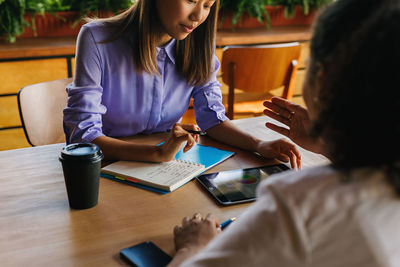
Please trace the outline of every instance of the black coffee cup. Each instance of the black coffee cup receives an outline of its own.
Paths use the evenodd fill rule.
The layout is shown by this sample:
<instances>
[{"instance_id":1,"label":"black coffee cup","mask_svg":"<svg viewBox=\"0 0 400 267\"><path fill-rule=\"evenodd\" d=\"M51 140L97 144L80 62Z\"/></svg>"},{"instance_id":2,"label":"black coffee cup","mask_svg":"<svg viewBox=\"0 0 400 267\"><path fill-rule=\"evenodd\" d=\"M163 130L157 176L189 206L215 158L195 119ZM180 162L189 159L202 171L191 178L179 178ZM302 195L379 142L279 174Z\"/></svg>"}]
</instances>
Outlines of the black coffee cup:
<instances>
[{"instance_id":1,"label":"black coffee cup","mask_svg":"<svg viewBox=\"0 0 400 267\"><path fill-rule=\"evenodd\" d=\"M65 146L62 150L59 159L61 161L64 175L70 208L77 209L88 209L98 204L99 179L101 166L101 161L103 158L103 154L97 145L89 143L75 143Z\"/></svg>"}]
</instances>

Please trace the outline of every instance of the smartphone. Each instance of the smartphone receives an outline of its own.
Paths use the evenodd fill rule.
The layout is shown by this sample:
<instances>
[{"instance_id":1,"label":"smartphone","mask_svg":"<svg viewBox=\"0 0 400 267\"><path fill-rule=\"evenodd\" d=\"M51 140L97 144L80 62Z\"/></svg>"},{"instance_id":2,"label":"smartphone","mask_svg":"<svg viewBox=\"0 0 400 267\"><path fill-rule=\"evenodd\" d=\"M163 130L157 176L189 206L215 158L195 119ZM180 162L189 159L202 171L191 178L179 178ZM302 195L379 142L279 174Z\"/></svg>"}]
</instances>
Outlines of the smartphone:
<instances>
[{"instance_id":1,"label":"smartphone","mask_svg":"<svg viewBox=\"0 0 400 267\"><path fill-rule=\"evenodd\" d=\"M122 258L133 266L141 267L158 266L167 266L172 259L173 258L160 249L160 248L150 241L146 241L130 247L120 250L120 254Z\"/></svg>"}]
</instances>

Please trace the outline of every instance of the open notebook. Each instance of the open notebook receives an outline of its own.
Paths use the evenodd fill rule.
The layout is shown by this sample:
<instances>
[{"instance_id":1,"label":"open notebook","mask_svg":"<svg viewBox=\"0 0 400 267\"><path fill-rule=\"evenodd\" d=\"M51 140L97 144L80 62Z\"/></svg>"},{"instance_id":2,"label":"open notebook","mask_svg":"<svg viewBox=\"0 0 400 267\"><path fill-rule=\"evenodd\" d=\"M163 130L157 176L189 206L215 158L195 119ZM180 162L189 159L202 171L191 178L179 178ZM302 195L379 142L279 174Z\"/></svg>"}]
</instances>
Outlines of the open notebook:
<instances>
[{"instance_id":1,"label":"open notebook","mask_svg":"<svg viewBox=\"0 0 400 267\"><path fill-rule=\"evenodd\" d=\"M173 191L202 173L232 156L234 152L222 150L212 147L196 144L192 149L183 154L182 148L177 154L173 161L161 163L155 163L128 161L119 161L102 168L102 172L101 176L123 182L140 187L161 193Z\"/></svg>"}]
</instances>

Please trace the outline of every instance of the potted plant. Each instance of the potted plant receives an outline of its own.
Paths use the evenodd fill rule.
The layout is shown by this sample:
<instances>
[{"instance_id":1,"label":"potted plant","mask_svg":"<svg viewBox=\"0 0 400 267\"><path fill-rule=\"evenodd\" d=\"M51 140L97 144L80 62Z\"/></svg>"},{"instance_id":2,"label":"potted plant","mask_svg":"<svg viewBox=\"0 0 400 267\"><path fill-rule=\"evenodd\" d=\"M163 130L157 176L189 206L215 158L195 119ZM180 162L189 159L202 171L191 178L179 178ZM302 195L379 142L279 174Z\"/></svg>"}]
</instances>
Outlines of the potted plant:
<instances>
[{"instance_id":1,"label":"potted plant","mask_svg":"<svg viewBox=\"0 0 400 267\"><path fill-rule=\"evenodd\" d=\"M15 42L17 36L24 32L25 27L30 25L25 21L24 16L26 6L24 1L12 1L0 0L0 36L4 37L8 42Z\"/></svg>"},{"instance_id":2,"label":"potted plant","mask_svg":"<svg viewBox=\"0 0 400 267\"><path fill-rule=\"evenodd\" d=\"M65 29L70 32L70 29L63 25L67 25L70 20L71 22L71 15L68 11L70 7L69 5L63 3L63 0L26 0L26 11L24 15L25 22L28 22L28 26L20 36L20 37L53 36L56 32L55 36L59 36L65 34ZM76 20L76 15L74 17Z\"/></svg>"},{"instance_id":3,"label":"potted plant","mask_svg":"<svg viewBox=\"0 0 400 267\"><path fill-rule=\"evenodd\" d=\"M16 37L53 36L77 35L82 24L81 19L87 15L96 16L106 16L112 13L116 13L121 10L128 8L136 0L43 0L0 0L0 37L1 37L12 43L16 41Z\"/></svg>"},{"instance_id":4,"label":"potted plant","mask_svg":"<svg viewBox=\"0 0 400 267\"><path fill-rule=\"evenodd\" d=\"M136 0L68 0L63 0L70 4L70 10L78 12L82 18L88 15L99 17L106 16L120 12L120 11L130 7Z\"/></svg>"},{"instance_id":5,"label":"potted plant","mask_svg":"<svg viewBox=\"0 0 400 267\"><path fill-rule=\"evenodd\" d=\"M21 35L26 32L31 32L31 36L36 35L37 31L37 27L42 25L42 23L37 23L36 17L44 17L48 14L52 14L53 16L57 17L56 11L66 10L70 7L63 4L61 0L47 0L43 1L35 0L0 0L0 36L4 38L9 42L12 43L16 41L16 37Z\"/></svg>"},{"instance_id":6,"label":"potted plant","mask_svg":"<svg viewBox=\"0 0 400 267\"><path fill-rule=\"evenodd\" d=\"M255 27L266 26L268 29L271 25L304 24L311 24L314 17L314 11L326 4L331 2L334 0L250 0L221 0L220 11L220 28L226 29L229 28L235 28L236 26L247 27Z\"/></svg>"}]
</instances>

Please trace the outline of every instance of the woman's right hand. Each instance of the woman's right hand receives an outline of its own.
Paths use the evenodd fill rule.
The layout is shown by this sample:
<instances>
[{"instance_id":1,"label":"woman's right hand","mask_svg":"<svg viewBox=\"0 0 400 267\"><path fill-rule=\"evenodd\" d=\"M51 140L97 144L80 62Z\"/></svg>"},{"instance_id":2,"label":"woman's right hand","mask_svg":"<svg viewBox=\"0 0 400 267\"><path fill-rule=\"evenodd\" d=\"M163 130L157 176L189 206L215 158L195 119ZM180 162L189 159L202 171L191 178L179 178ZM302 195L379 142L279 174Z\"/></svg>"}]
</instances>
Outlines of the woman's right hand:
<instances>
[{"instance_id":1,"label":"woman's right hand","mask_svg":"<svg viewBox=\"0 0 400 267\"><path fill-rule=\"evenodd\" d=\"M193 130L198 131L201 129L197 125L189 124L184 124L176 123L173 127L166 141L162 145L158 147L158 154L159 160L163 162L172 160L185 142L187 142L183 149L183 153L189 150L199 141L199 134L191 134L185 130Z\"/></svg>"},{"instance_id":2,"label":"woman's right hand","mask_svg":"<svg viewBox=\"0 0 400 267\"><path fill-rule=\"evenodd\" d=\"M264 114L284 124L290 128L281 127L273 123L267 122L266 127L283 135L288 137L294 142L300 146L306 149L317 153L321 153L322 145L310 137L309 133L310 125L311 125L307 109L299 105L293 103L285 99L278 97L272 97L270 101L265 101L264 105L267 109L264 110Z\"/></svg>"},{"instance_id":3,"label":"woman's right hand","mask_svg":"<svg viewBox=\"0 0 400 267\"><path fill-rule=\"evenodd\" d=\"M181 266L181 263L190 258L194 256L200 251L216 236L221 232L220 226L216 218L213 214L209 214L205 217L202 217L199 213L195 213L192 218L184 217L182 221L182 226L177 225L174 229L174 240L176 251L176 253L173 259L168 266L169 267Z\"/></svg>"}]
</instances>

